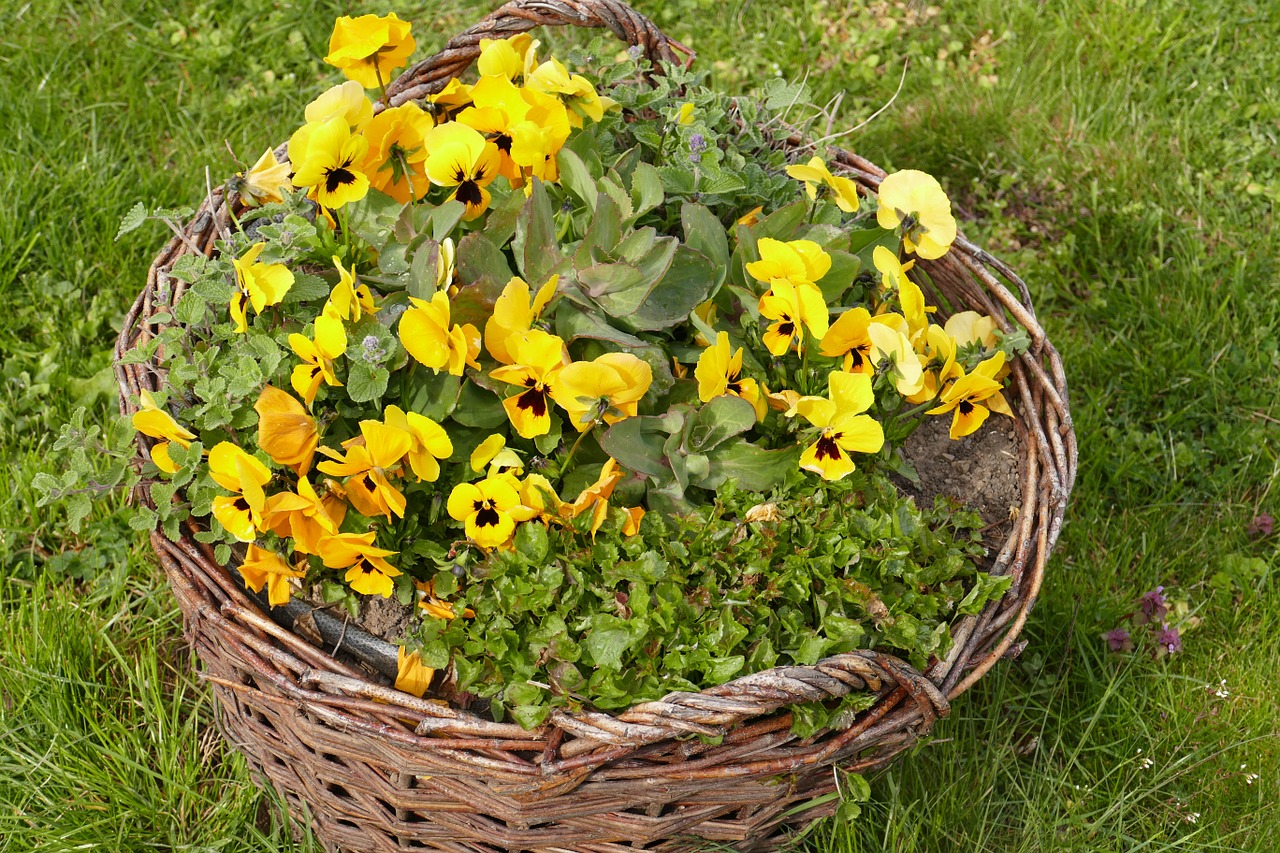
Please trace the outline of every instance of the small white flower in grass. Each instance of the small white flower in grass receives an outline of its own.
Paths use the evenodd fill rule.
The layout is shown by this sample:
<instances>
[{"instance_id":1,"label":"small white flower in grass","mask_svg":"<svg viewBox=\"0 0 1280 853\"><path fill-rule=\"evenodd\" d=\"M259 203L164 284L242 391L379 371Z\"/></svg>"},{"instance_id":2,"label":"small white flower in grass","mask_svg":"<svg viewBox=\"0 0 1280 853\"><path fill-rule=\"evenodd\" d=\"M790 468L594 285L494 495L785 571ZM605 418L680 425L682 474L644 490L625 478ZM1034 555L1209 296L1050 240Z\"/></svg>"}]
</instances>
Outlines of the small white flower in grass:
<instances>
[{"instance_id":1,"label":"small white flower in grass","mask_svg":"<svg viewBox=\"0 0 1280 853\"><path fill-rule=\"evenodd\" d=\"M1151 769L1154 765L1154 761L1148 757L1143 757L1139 764L1139 769L1144 771Z\"/></svg>"},{"instance_id":2,"label":"small white flower in grass","mask_svg":"<svg viewBox=\"0 0 1280 853\"><path fill-rule=\"evenodd\" d=\"M1190 812L1185 816L1184 820L1189 823L1193 824L1197 824L1201 813L1195 812Z\"/></svg>"}]
</instances>

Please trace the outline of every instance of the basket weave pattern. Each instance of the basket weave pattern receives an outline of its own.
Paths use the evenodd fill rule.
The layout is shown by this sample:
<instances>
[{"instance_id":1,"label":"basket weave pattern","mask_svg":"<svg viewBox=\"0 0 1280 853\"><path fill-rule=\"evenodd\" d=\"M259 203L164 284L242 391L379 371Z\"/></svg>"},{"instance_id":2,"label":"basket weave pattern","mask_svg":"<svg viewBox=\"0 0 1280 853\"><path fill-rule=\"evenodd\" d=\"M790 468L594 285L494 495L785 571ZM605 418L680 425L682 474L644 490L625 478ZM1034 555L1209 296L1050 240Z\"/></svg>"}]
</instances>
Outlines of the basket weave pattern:
<instances>
[{"instance_id":1,"label":"basket weave pattern","mask_svg":"<svg viewBox=\"0 0 1280 853\"><path fill-rule=\"evenodd\" d=\"M1009 398L1016 409L1023 473L1021 511L989 571L1014 579L1005 598L953 625L953 650L921 674L897 658L870 650L841 654L811 666L787 666L749 675L699 693L676 693L617 714L559 711L539 730L529 731L391 689L272 621L190 529L178 543L153 532L152 543L184 614L184 627L219 701L222 732L289 801L296 815L309 814L318 836L330 850L558 851L691 850L708 841L742 850L769 849L792 827L830 813L837 802L803 805L836 789L833 764L855 771L876 768L913 743L1000 658L1009 654L1040 589L1047 557L1058 536L1078 463L1061 360L1035 318L1026 286L1011 269L961 237L943 259L917 262L951 305L992 315L1004 330L1020 324L1032 336L1031 350L1013 363ZM692 54L617 0L517 0L501 8L400 77L389 89L393 106L435 92L477 58L480 38L502 38L542 25L605 27L655 60L678 61ZM183 253L212 254L240 203L215 187L185 229L156 259L117 343L117 357L149 340L156 327L148 321L180 299L185 285L167 274ZM878 694L875 705L838 727L804 740L792 735L786 705L869 690ZM157 365L116 362L122 413L132 414L140 390L157 390L163 378ZM872 195L885 172L853 153L840 152L830 165ZM806 141L794 136L783 143L799 158ZM723 736L717 746L689 735ZM142 453L151 440L138 437Z\"/></svg>"}]
</instances>

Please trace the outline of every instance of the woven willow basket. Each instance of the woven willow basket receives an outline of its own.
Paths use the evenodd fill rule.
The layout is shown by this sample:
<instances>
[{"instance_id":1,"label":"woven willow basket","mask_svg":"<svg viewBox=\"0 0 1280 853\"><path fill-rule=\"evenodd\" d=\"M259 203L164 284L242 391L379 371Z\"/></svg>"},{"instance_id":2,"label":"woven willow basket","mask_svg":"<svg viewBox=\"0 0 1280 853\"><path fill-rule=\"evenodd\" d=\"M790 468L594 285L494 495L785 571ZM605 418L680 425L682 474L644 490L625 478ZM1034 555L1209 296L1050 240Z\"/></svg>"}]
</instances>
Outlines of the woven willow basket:
<instances>
[{"instance_id":1,"label":"woven willow basket","mask_svg":"<svg viewBox=\"0 0 1280 853\"><path fill-rule=\"evenodd\" d=\"M1040 588L1047 559L1059 533L1077 462L1062 363L1035 317L1026 285L1006 266L961 237L943 259L917 263L956 310L973 309L993 316L1003 329L1018 324L1031 333L1032 349L1013 363L1010 391L1022 455L1021 511L988 570L1014 579L1006 597L953 625L954 648L922 673L897 658L871 650L838 655L811 666L788 666L750 675L699 693L676 693L617 714L557 712L542 729L530 731L387 688L344 654L334 657L305 631L282 628L244 588L233 568L216 563L209 547L196 543L194 526L176 543L155 532L151 540L184 614L184 627L216 695L223 734L313 827L328 849L352 851L620 851L772 848L792 829L834 810L835 765L859 772L878 767L918 740L997 660L1021 650L1014 644ZM605 27L655 60L675 61L692 55L642 16L617 0L514 0L450 42L443 51L408 70L389 90L396 105L435 92L477 58L481 38L507 37L540 25ZM118 340L117 357L147 341L156 328L150 318L178 301L184 285L166 274L185 252L212 254L240 201L215 188L187 226L156 259ZM877 694L876 704L839 727L802 740L791 734L788 704L834 699L867 689ZM157 365L117 363L121 409L131 415L140 390L157 390L163 378ZM830 163L873 195L885 172L855 154L841 152ZM350 629L346 648L379 642ZM779 141L807 159L802 139ZM717 746L690 735L724 735ZM151 439L139 436L140 453L147 452Z\"/></svg>"}]
</instances>

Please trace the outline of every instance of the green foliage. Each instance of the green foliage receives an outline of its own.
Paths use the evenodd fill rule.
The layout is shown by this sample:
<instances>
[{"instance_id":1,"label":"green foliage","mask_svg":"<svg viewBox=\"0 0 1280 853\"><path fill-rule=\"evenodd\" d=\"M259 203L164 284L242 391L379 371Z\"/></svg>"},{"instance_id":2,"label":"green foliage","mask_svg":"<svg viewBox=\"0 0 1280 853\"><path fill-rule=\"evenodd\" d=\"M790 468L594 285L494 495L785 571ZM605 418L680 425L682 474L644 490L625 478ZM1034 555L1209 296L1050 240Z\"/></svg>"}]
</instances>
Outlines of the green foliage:
<instances>
[{"instance_id":1,"label":"green foliage","mask_svg":"<svg viewBox=\"0 0 1280 853\"><path fill-rule=\"evenodd\" d=\"M800 487L776 491L769 500L728 480L711 501L674 516L650 511L636 536L622 536L620 511L592 538L569 529L525 524L512 549L470 566L460 590L459 605L474 609L474 619L426 620L417 639L439 659L452 647L459 688L488 698L523 724L540 720L550 707L621 708L677 690L696 690L777 665L813 664L825 657L862 648L882 648L904 656L920 669L950 648L949 622L960 612L970 612L1005 592L1009 579L993 581L974 567L982 553L976 516L939 509L921 512L883 480L857 476L834 484L810 480ZM861 693L839 704L797 710L795 730L804 737L875 698ZM745 522L753 508L765 520Z\"/></svg>"}]
</instances>

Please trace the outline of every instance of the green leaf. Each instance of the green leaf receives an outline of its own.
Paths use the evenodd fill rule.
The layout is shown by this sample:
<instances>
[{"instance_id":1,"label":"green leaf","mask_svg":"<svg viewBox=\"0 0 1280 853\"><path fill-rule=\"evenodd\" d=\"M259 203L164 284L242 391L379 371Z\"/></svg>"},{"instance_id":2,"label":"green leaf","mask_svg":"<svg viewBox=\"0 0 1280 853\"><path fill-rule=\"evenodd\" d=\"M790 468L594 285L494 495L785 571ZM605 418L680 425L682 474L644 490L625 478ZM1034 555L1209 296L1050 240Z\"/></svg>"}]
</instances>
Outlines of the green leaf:
<instances>
[{"instance_id":1,"label":"green leaf","mask_svg":"<svg viewBox=\"0 0 1280 853\"><path fill-rule=\"evenodd\" d=\"M702 195L735 194L746 189L746 184L740 175L727 171L721 171L703 177L698 184L698 190Z\"/></svg>"},{"instance_id":2,"label":"green leaf","mask_svg":"<svg viewBox=\"0 0 1280 853\"><path fill-rule=\"evenodd\" d=\"M562 300L556 310L554 326L556 334L568 343L582 339L598 340L615 344L624 349L644 347L648 345L640 338L611 326L598 313L586 311Z\"/></svg>"},{"instance_id":3,"label":"green leaf","mask_svg":"<svg viewBox=\"0 0 1280 853\"><path fill-rule=\"evenodd\" d=\"M306 273L294 272L294 281L282 300L284 304L292 304L301 302L325 299L330 295L331 285L324 279L318 276Z\"/></svg>"},{"instance_id":4,"label":"green leaf","mask_svg":"<svg viewBox=\"0 0 1280 853\"><path fill-rule=\"evenodd\" d=\"M404 397L408 409L438 422L442 422L451 415L456 407L461 388L461 377L442 371L437 373L419 366L414 372L412 381L406 389Z\"/></svg>"},{"instance_id":5,"label":"green leaf","mask_svg":"<svg viewBox=\"0 0 1280 853\"><path fill-rule=\"evenodd\" d=\"M633 221L655 208L662 203L664 196L660 174L655 167L648 163L642 161L637 163L631 178L631 190L632 212L628 219Z\"/></svg>"},{"instance_id":6,"label":"green leaf","mask_svg":"<svg viewBox=\"0 0 1280 853\"><path fill-rule=\"evenodd\" d=\"M729 439L750 429L756 424L755 408L748 401L733 395L720 395L698 408L688 422L686 443L689 449L704 452L710 452Z\"/></svg>"},{"instance_id":7,"label":"green leaf","mask_svg":"<svg viewBox=\"0 0 1280 853\"><path fill-rule=\"evenodd\" d=\"M352 361L347 375L346 386L347 395L352 402L359 403L365 403L378 400L385 394L389 378L389 373L384 367L371 365L363 361Z\"/></svg>"},{"instance_id":8,"label":"green leaf","mask_svg":"<svg viewBox=\"0 0 1280 853\"><path fill-rule=\"evenodd\" d=\"M492 392L481 388L472 381L465 381L462 385L456 408L452 416L455 421L461 425L486 430L495 429L508 421L506 412L502 405L502 399Z\"/></svg>"},{"instance_id":9,"label":"green leaf","mask_svg":"<svg viewBox=\"0 0 1280 853\"><path fill-rule=\"evenodd\" d=\"M621 669L623 654L633 641L631 628L626 621L610 614L595 614L589 621L589 632L582 642L584 651L590 656L592 662L601 669L617 671Z\"/></svg>"},{"instance_id":10,"label":"green leaf","mask_svg":"<svg viewBox=\"0 0 1280 853\"><path fill-rule=\"evenodd\" d=\"M672 476L672 470L666 459L664 444L668 438L668 433L663 427L663 419L658 417L642 416L625 418L610 426L600 440L601 447L623 467L634 472L665 480Z\"/></svg>"},{"instance_id":11,"label":"green leaf","mask_svg":"<svg viewBox=\"0 0 1280 853\"><path fill-rule=\"evenodd\" d=\"M663 188L668 193L680 196L692 196L696 190L695 180L692 172L681 167L666 165L658 169Z\"/></svg>"},{"instance_id":12,"label":"green leaf","mask_svg":"<svg viewBox=\"0 0 1280 853\"><path fill-rule=\"evenodd\" d=\"M594 213L599 192L596 182L586 164L576 153L566 147L562 147L558 154L558 164L560 172L560 184L571 192Z\"/></svg>"},{"instance_id":13,"label":"green leaf","mask_svg":"<svg viewBox=\"0 0 1280 853\"><path fill-rule=\"evenodd\" d=\"M541 180L533 179L531 193L517 222L516 232L512 245L523 276L533 286L543 282L564 263L565 259L559 250L555 217L545 185Z\"/></svg>"},{"instance_id":14,"label":"green leaf","mask_svg":"<svg viewBox=\"0 0 1280 853\"><path fill-rule=\"evenodd\" d=\"M346 225L349 231L380 252L394 239L393 232L405 209L404 204L376 190L370 189L364 199L347 207L347 218Z\"/></svg>"},{"instance_id":15,"label":"green leaf","mask_svg":"<svg viewBox=\"0 0 1280 853\"><path fill-rule=\"evenodd\" d=\"M429 220L432 240L439 243L452 234L465 213L466 205L454 199L449 199L432 210Z\"/></svg>"},{"instance_id":16,"label":"green leaf","mask_svg":"<svg viewBox=\"0 0 1280 853\"><path fill-rule=\"evenodd\" d=\"M830 251L831 267L826 275L816 283L822 291L824 298L828 305L835 305L842 304L841 298L854 281L861 269L861 261L858 256L842 251Z\"/></svg>"},{"instance_id":17,"label":"green leaf","mask_svg":"<svg viewBox=\"0 0 1280 853\"><path fill-rule=\"evenodd\" d=\"M1010 588L1012 581L1012 576L1007 575L999 577L994 577L984 572L977 573L974 587L957 606L956 611L957 615L978 615L986 603L1001 598Z\"/></svg>"},{"instance_id":18,"label":"green leaf","mask_svg":"<svg viewBox=\"0 0 1280 853\"><path fill-rule=\"evenodd\" d=\"M717 285L717 276L722 274L709 258L681 243L673 256L671 264L661 279L634 310L625 314L614 314L631 328L652 331L671 327L686 319L699 304L706 300Z\"/></svg>"},{"instance_id":19,"label":"green leaf","mask_svg":"<svg viewBox=\"0 0 1280 853\"><path fill-rule=\"evenodd\" d=\"M681 207L681 218L684 241L687 246L705 256L712 264L716 270L716 279L714 287L718 287L725 279L730 256L727 234L724 227L716 217L705 205L686 202Z\"/></svg>"},{"instance_id":20,"label":"green leaf","mask_svg":"<svg viewBox=\"0 0 1280 853\"><path fill-rule=\"evenodd\" d=\"M802 448L797 446L775 450L767 450L741 439L736 439L721 445L709 454L712 463L710 476L704 486L708 488L717 488L731 478L742 488L754 491L765 491L780 485L788 475L797 470Z\"/></svg>"},{"instance_id":21,"label":"green leaf","mask_svg":"<svg viewBox=\"0 0 1280 853\"><path fill-rule=\"evenodd\" d=\"M137 229L146 221L148 213L146 206L141 202L137 202L125 215L121 221L115 240L119 241L122 236Z\"/></svg>"}]
</instances>

